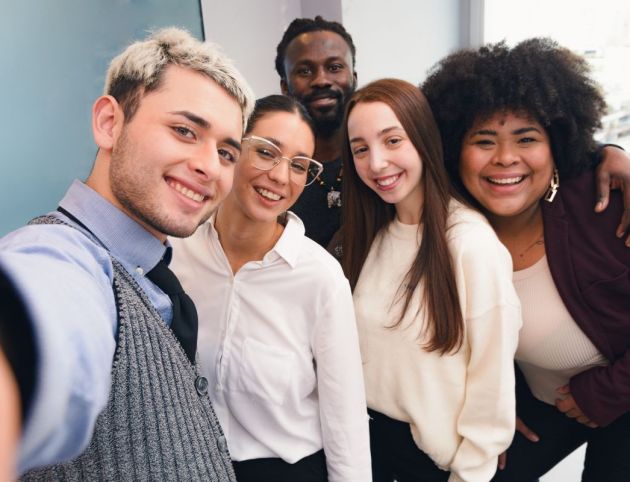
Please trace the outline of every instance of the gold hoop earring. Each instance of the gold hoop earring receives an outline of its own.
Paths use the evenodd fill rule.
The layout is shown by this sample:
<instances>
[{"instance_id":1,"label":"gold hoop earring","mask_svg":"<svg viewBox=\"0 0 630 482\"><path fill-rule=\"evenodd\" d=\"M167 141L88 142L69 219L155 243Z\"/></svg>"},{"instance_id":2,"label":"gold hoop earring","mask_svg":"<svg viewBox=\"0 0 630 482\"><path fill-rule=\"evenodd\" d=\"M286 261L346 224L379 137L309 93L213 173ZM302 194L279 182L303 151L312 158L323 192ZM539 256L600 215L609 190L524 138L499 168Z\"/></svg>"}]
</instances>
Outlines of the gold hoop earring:
<instances>
[{"instance_id":1,"label":"gold hoop earring","mask_svg":"<svg viewBox=\"0 0 630 482\"><path fill-rule=\"evenodd\" d=\"M557 168L554 168L553 174L551 180L550 185L547 191L544 196L544 200L551 203L554 199L558 191L560 183L559 182L559 174Z\"/></svg>"}]
</instances>

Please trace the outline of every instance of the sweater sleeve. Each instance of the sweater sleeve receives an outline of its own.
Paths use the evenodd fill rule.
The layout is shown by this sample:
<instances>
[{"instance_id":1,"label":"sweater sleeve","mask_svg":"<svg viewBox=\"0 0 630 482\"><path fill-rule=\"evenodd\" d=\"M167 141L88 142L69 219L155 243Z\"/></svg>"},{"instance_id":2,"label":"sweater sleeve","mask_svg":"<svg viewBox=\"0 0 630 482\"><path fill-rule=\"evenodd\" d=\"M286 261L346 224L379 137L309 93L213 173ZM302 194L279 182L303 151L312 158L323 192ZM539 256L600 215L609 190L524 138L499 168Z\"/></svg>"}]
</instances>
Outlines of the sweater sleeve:
<instances>
[{"instance_id":1,"label":"sweater sleeve","mask_svg":"<svg viewBox=\"0 0 630 482\"><path fill-rule=\"evenodd\" d=\"M498 455L508 447L513 437L515 425L515 400L513 358L517 346L518 334L522 322L519 302L512 283L512 263L508 252L489 229L467 234L456 265L458 273L458 288L465 315L466 333L465 342L469 351L466 379L466 391L465 400L457 421L457 431L461 440L450 466L450 481L482 482L490 480L496 471Z\"/></svg>"},{"instance_id":2,"label":"sweater sleeve","mask_svg":"<svg viewBox=\"0 0 630 482\"><path fill-rule=\"evenodd\" d=\"M630 348L623 356L610 365L602 367L594 367L580 373L571 378L570 383L571 392L582 411L594 422L601 426L608 425L624 414L630 412Z\"/></svg>"}]
</instances>

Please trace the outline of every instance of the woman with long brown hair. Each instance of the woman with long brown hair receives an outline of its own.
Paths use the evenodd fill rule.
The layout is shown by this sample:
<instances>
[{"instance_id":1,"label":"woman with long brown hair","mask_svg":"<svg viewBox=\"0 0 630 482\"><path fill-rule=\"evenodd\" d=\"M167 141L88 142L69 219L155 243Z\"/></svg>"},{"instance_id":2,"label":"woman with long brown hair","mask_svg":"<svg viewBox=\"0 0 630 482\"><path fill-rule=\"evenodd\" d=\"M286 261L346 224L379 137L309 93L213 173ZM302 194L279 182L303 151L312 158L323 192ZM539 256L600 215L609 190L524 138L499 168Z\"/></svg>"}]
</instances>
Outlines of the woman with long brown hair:
<instances>
[{"instance_id":1,"label":"woman with long brown hair","mask_svg":"<svg viewBox=\"0 0 630 482\"><path fill-rule=\"evenodd\" d=\"M343 156L344 168L342 265L353 290L360 339L368 404L371 412L371 437L374 480L403 482L423 480L488 481L495 472L498 455L509 445L514 429L514 378L512 362L521 323L519 301L511 283L511 259L483 216L453 199L443 162L440 136L425 97L415 86L401 80L385 79L368 84L353 95L347 107Z\"/></svg>"}]
</instances>

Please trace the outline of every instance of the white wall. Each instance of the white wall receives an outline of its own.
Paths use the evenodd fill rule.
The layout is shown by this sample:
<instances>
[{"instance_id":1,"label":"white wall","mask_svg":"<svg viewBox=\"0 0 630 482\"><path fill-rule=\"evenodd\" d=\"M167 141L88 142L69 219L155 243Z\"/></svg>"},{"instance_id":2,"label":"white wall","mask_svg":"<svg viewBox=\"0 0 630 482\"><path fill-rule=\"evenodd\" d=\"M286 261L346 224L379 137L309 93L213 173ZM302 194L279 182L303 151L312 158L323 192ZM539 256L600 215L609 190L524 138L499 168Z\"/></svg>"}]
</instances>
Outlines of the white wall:
<instances>
[{"instance_id":1,"label":"white wall","mask_svg":"<svg viewBox=\"0 0 630 482\"><path fill-rule=\"evenodd\" d=\"M416 84L424 80L427 69L447 53L467 43L467 19L462 23L462 14L471 0L389 0L386 4L379 0L233 0L229 2L218 0L201 0L206 38L221 45L249 81L258 97L279 92L279 79L274 67L276 46L289 23L296 17L313 17L320 14L325 18L342 22L352 36L357 48L357 68L360 86L375 79L387 76L399 77Z\"/></svg>"},{"instance_id":2,"label":"white wall","mask_svg":"<svg viewBox=\"0 0 630 482\"><path fill-rule=\"evenodd\" d=\"M385 2L381 0L343 0L342 16L344 25L352 36L357 48L357 69L360 85L382 77L398 77L416 84L424 80L427 71L435 62L461 45L460 18L460 0L389 0Z\"/></svg>"},{"instance_id":3,"label":"white wall","mask_svg":"<svg viewBox=\"0 0 630 482\"><path fill-rule=\"evenodd\" d=\"M294 19L300 17L312 17L320 15L329 20L341 21L341 5L339 0L232 0L228 2L223 0L201 0L204 27L206 39L218 43L232 59L251 85L257 97L280 92L279 79L274 66L276 47L289 23Z\"/></svg>"}]
</instances>

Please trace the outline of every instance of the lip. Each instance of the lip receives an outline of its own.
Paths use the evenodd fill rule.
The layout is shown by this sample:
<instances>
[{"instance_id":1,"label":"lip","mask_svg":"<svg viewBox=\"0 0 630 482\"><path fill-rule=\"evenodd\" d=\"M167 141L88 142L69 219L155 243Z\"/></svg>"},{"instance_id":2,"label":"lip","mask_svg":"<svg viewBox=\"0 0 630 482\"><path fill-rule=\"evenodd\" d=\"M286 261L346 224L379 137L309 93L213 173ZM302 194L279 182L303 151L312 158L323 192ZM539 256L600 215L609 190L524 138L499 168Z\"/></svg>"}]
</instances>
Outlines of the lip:
<instances>
[{"instance_id":1,"label":"lip","mask_svg":"<svg viewBox=\"0 0 630 482\"><path fill-rule=\"evenodd\" d=\"M386 175L387 176L381 176L374 178L374 182L378 190L386 192L394 189L399 186L404 175L405 171L400 172ZM380 184L384 182L387 184Z\"/></svg>"},{"instance_id":2,"label":"lip","mask_svg":"<svg viewBox=\"0 0 630 482\"><path fill-rule=\"evenodd\" d=\"M265 205L271 206L275 206L283 201L287 197L273 189L263 186L253 186L253 189L258 199ZM260 190L266 191L274 195L279 196L279 199L272 199L262 194Z\"/></svg>"},{"instance_id":3,"label":"lip","mask_svg":"<svg viewBox=\"0 0 630 482\"><path fill-rule=\"evenodd\" d=\"M192 183L176 178L169 176L165 176L165 181L168 186L180 200L188 206L194 208L198 208L206 203L212 196L208 190Z\"/></svg>"},{"instance_id":4,"label":"lip","mask_svg":"<svg viewBox=\"0 0 630 482\"><path fill-rule=\"evenodd\" d=\"M325 97L321 97L310 101L310 105L314 107L328 107L334 105L338 102L336 97L332 97L329 96Z\"/></svg>"},{"instance_id":5,"label":"lip","mask_svg":"<svg viewBox=\"0 0 630 482\"><path fill-rule=\"evenodd\" d=\"M491 175L483 176L482 178L484 186L495 194L504 195L510 195L523 189L524 183L529 177L527 174L513 173L503 173L499 175Z\"/></svg>"}]
</instances>

